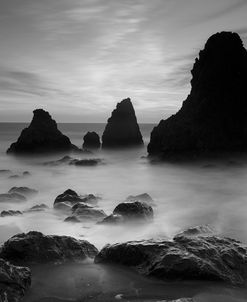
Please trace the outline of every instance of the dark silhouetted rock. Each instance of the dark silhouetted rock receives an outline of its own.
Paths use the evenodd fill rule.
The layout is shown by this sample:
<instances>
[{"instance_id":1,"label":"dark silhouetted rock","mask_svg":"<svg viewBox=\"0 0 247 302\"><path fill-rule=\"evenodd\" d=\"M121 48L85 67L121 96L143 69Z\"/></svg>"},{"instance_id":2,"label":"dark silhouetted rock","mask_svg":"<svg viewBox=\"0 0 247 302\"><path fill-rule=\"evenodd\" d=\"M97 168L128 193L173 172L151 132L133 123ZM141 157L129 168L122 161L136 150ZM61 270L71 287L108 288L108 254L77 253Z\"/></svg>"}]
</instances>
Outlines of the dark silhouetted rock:
<instances>
[{"instance_id":1,"label":"dark silhouetted rock","mask_svg":"<svg viewBox=\"0 0 247 302\"><path fill-rule=\"evenodd\" d=\"M70 165L81 166L95 166L101 163L102 163L102 159L94 158L90 159L74 159L69 163Z\"/></svg>"},{"instance_id":2,"label":"dark silhouetted rock","mask_svg":"<svg viewBox=\"0 0 247 302\"><path fill-rule=\"evenodd\" d=\"M7 192L10 193L16 193L22 195L26 197L30 197L34 196L39 193L38 192L37 190L26 187L13 187Z\"/></svg>"},{"instance_id":3,"label":"dark silhouetted rock","mask_svg":"<svg viewBox=\"0 0 247 302\"><path fill-rule=\"evenodd\" d=\"M16 210L5 210L1 212L0 216L2 217L11 216L16 216L24 214L20 211Z\"/></svg>"},{"instance_id":4,"label":"dark silhouetted rock","mask_svg":"<svg viewBox=\"0 0 247 302\"><path fill-rule=\"evenodd\" d=\"M31 173L29 171L25 171L21 174L24 176L31 176Z\"/></svg>"},{"instance_id":5,"label":"dark silhouetted rock","mask_svg":"<svg viewBox=\"0 0 247 302\"><path fill-rule=\"evenodd\" d=\"M109 148L124 147L142 145L143 143L142 137L136 117L134 109L130 99L128 98L118 103L116 109L112 113L111 117L109 118L102 137L102 148Z\"/></svg>"},{"instance_id":6,"label":"dark silhouetted rock","mask_svg":"<svg viewBox=\"0 0 247 302\"><path fill-rule=\"evenodd\" d=\"M6 260L8 260L16 264L29 263L60 263L68 261L78 261L83 260L88 257L93 258L97 253L97 249L91 244L87 241L83 240L77 240L74 238L68 236L44 235L39 232L32 231L28 233L18 234L12 237L7 241L3 245L0 252L0 257Z\"/></svg>"},{"instance_id":7,"label":"dark silhouetted rock","mask_svg":"<svg viewBox=\"0 0 247 302\"><path fill-rule=\"evenodd\" d=\"M101 221L100 220L100 224L117 224L121 223L138 222L144 222L151 221L153 218L153 211L152 207L143 202L135 201L133 202L125 202L121 203L114 209L113 214L110 215L105 218Z\"/></svg>"},{"instance_id":8,"label":"dark silhouetted rock","mask_svg":"<svg viewBox=\"0 0 247 302\"><path fill-rule=\"evenodd\" d=\"M0 301L3 302L17 302L21 301L25 293L30 286L31 284L31 273L29 268L25 267L15 266L6 261L2 259L0 259Z\"/></svg>"},{"instance_id":9,"label":"dark silhouetted rock","mask_svg":"<svg viewBox=\"0 0 247 302\"><path fill-rule=\"evenodd\" d=\"M0 175L3 174L7 174L11 173L11 170L5 169L0 169Z\"/></svg>"},{"instance_id":10,"label":"dark silhouetted rock","mask_svg":"<svg viewBox=\"0 0 247 302\"><path fill-rule=\"evenodd\" d=\"M100 139L99 135L95 132L87 132L83 139L84 139L83 148L84 149L99 149L101 145L100 140Z\"/></svg>"},{"instance_id":11,"label":"dark silhouetted rock","mask_svg":"<svg viewBox=\"0 0 247 302\"><path fill-rule=\"evenodd\" d=\"M152 206L156 205L155 204L154 200L152 199L150 195L146 193L141 193L143 194L135 195L136 196L131 195L127 197L126 201L131 201L129 202L138 201L144 202Z\"/></svg>"},{"instance_id":12,"label":"dark silhouetted rock","mask_svg":"<svg viewBox=\"0 0 247 302\"><path fill-rule=\"evenodd\" d=\"M17 141L18 142L13 143L7 151L7 153L16 153L14 154L31 153L56 152L76 149L76 147L71 144L70 139L59 131L57 127L57 123L51 118L50 114L42 109L37 109L33 111L34 115L32 120L29 126L22 131L20 136Z\"/></svg>"},{"instance_id":13,"label":"dark silhouetted rock","mask_svg":"<svg viewBox=\"0 0 247 302\"><path fill-rule=\"evenodd\" d=\"M174 157L182 155L194 156L198 155L224 153L235 151L247 152L247 122L246 117L247 111L246 92L247 72L247 52L238 34L230 32L221 32L210 37L206 43L204 50L200 51L199 56L196 60L192 70L191 91L189 95L178 112L166 120L161 120L158 126L153 129L148 147L148 151L149 155L160 155L164 157Z\"/></svg>"},{"instance_id":14,"label":"dark silhouetted rock","mask_svg":"<svg viewBox=\"0 0 247 302\"><path fill-rule=\"evenodd\" d=\"M202 280L223 281L239 285L245 283L247 275L247 247L238 241L228 238L222 238L217 236L205 235L184 236L182 235L175 236L173 241L163 240L151 240L133 241L105 246L95 258L95 263L117 263L135 268L138 272L147 276L155 277L164 280Z\"/></svg>"},{"instance_id":15,"label":"dark silhouetted rock","mask_svg":"<svg viewBox=\"0 0 247 302\"><path fill-rule=\"evenodd\" d=\"M26 197L18 193L3 193L5 194L0 194L0 202L23 202L27 201Z\"/></svg>"},{"instance_id":16,"label":"dark silhouetted rock","mask_svg":"<svg viewBox=\"0 0 247 302\"><path fill-rule=\"evenodd\" d=\"M68 216L68 217L64 219L64 222L76 223L80 223L81 222L77 217L72 215L73 216Z\"/></svg>"}]
</instances>

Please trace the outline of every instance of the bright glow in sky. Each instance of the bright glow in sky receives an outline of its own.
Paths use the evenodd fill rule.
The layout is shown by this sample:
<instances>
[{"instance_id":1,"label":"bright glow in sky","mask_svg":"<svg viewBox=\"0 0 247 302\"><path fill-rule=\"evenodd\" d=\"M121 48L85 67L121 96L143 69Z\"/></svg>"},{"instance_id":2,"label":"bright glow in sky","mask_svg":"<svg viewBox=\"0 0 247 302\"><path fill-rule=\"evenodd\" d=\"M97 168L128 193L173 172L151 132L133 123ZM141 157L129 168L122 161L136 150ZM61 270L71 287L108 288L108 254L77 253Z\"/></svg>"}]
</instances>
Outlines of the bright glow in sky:
<instances>
[{"instance_id":1,"label":"bright glow in sky","mask_svg":"<svg viewBox=\"0 0 247 302\"><path fill-rule=\"evenodd\" d=\"M195 58L209 36L218 31L227 30L238 31L246 45L247 39L247 0L69 0L0 0L0 122L11 121L30 121L34 108L42 108L47 109L58 122L105 122L117 103L128 96L132 99L139 122L156 122L176 112L189 92L191 76L190 72Z\"/></svg>"}]
</instances>

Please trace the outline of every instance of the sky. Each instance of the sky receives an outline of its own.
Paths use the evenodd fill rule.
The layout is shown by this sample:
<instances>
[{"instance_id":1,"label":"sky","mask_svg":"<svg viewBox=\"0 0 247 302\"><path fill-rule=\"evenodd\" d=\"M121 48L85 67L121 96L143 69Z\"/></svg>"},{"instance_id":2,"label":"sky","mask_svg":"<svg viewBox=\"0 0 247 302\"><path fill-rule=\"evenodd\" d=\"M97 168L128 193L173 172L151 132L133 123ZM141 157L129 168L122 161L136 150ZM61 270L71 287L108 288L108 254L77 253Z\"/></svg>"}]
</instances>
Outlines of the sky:
<instances>
[{"instance_id":1,"label":"sky","mask_svg":"<svg viewBox=\"0 0 247 302\"><path fill-rule=\"evenodd\" d=\"M144 123L158 123L160 119L165 118L176 112L190 91L191 70L195 59L209 37L216 32L226 30L237 31L247 46L247 0L74 0L0 0L0 122L14 121L19 122L31 121L33 109L40 108L47 110L59 122L105 122L118 102L130 96L134 105L138 121Z\"/></svg>"}]
</instances>

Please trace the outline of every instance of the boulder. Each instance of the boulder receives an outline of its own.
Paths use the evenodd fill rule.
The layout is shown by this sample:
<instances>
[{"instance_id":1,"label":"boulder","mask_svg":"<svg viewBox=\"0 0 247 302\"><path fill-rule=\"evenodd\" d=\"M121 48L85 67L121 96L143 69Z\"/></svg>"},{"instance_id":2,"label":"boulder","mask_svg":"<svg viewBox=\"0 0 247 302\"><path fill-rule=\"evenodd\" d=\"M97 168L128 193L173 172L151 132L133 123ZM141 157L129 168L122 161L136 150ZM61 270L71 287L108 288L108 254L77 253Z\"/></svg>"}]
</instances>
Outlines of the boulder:
<instances>
[{"instance_id":1,"label":"boulder","mask_svg":"<svg viewBox=\"0 0 247 302\"><path fill-rule=\"evenodd\" d=\"M186 236L186 235L175 236L172 241L164 240L150 240L132 241L110 245L106 245L95 258L95 263L116 263L134 268L141 274L165 280L200 280L223 281L236 285L240 285L244 284L247 276L247 246L238 241L228 238L222 238L217 236L205 235Z\"/></svg>"},{"instance_id":2,"label":"boulder","mask_svg":"<svg viewBox=\"0 0 247 302\"><path fill-rule=\"evenodd\" d=\"M106 217L106 215L104 211L100 209L94 208L90 206L83 204L78 204L72 208L72 216L70 216L70 218L75 217L80 221L100 221Z\"/></svg>"},{"instance_id":3,"label":"boulder","mask_svg":"<svg viewBox=\"0 0 247 302\"><path fill-rule=\"evenodd\" d=\"M99 223L103 224L126 223L132 222L136 223L143 222L152 221L153 217L153 211L152 207L143 202L135 201L133 202L125 202L121 203L114 209L113 214L112 214L104 219Z\"/></svg>"},{"instance_id":4,"label":"boulder","mask_svg":"<svg viewBox=\"0 0 247 302\"><path fill-rule=\"evenodd\" d=\"M80 223L81 222L77 217L72 215L73 216L68 216L68 217L64 219L64 222L76 223Z\"/></svg>"},{"instance_id":5,"label":"boulder","mask_svg":"<svg viewBox=\"0 0 247 302\"><path fill-rule=\"evenodd\" d=\"M80 202L81 200L80 196L74 191L70 189L68 189L61 194L57 196L54 202L54 205L58 203L65 202L73 204Z\"/></svg>"},{"instance_id":6,"label":"boulder","mask_svg":"<svg viewBox=\"0 0 247 302\"><path fill-rule=\"evenodd\" d=\"M92 158L90 159L74 159L69 163L70 165L81 166L95 166L103 162L102 159L96 158Z\"/></svg>"},{"instance_id":7,"label":"boulder","mask_svg":"<svg viewBox=\"0 0 247 302\"><path fill-rule=\"evenodd\" d=\"M7 151L7 153L21 154L30 153L34 153L55 152L72 150L77 148L71 144L70 139L59 131L57 127L57 123L52 118L49 113L41 109L37 109L33 111L34 116L29 126L22 131L17 141L18 142L13 143Z\"/></svg>"},{"instance_id":8,"label":"boulder","mask_svg":"<svg viewBox=\"0 0 247 302\"><path fill-rule=\"evenodd\" d=\"M24 214L20 211L16 210L5 210L1 212L0 216L2 217L11 216L16 216Z\"/></svg>"},{"instance_id":9,"label":"boulder","mask_svg":"<svg viewBox=\"0 0 247 302\"><path fill-rule=\"evenodd\" d=\"M114 109L110 118L109 118L102 137L102 148L110 148L123 147L143 145L143 141L142 137L131 100L128 98L117 104L115 111Z\"/></svg>"},{"instance_id":10,"label":"boulder","mask_svg":"<svg viewBox=\"0 0 247 302\"><path fill-rule=\"evenodd\" d=\"M74 238L67 236L45 235L39 232L33 231L26 233L18 234L12 237L2 245L0 252L0 257L11 262L16 264L29 263L61 263L69 261L78 261L83 260L87 258L93 258L97 253L96 247L91 244L87 241L83 240L77 240Z\"/></svg>"},{"instance_id":11,"label":"boulder","mask_svg":"<svg viewBox=\"0 0 247 302\"><path fill-rule=\"evenodd\" d=\"M5 194L0 194L0 202L23 202L27 201L26 197L18 193L3 193Z\"/></svg>"},{"instance_id":12,"label":"boulder","mask_svg":"<svg viewBox=\"0 0 247 302\"><path fill-rule=\"evenodd\" d=\"M0 259L0 301L5 302L17 302L21 301L25 293L30 286L31 284L31 273L29 268L25 267L15 266L9 263L2 259Z\"/></svg>"},{"instance_id":13,"label":"boulder","mask_svg":"<svg viewBox=\"0 0 247 302\"><path fill-rule=\"evenodd\" d=\"M126 198L126 201L131 201L129 202L137 201L144 202L148 204L149 205L154 206L155 204L155 203L151 196L147 193L141 193L143 194L135 195L136 196L131 195Z\"/></svg>"},{"instance_id":14,"label":"boulder","mask_svg":"<svg viewBox=\"0 0 247 302\"><path fill-rule=\"evenodd\" d=\"M101 145L100 140L100 139L99 135L95 132L87 132L84 137L83 149L99 149Z\"/></svg>"},{"instance_id":15,"label":"boulder","mask_svg":"<svg viewBox=\"0 0 247 302\"><path fill-rule=\"evenodd\" d=\"M28 197L32 197L36 195L37 193L38 195L38 191L37 190L26 187L13 187L7 192L11 194L12 193L16 193L24 196L28 198Z\"/></svg>"},{"instance_id":16,"label":"boulder","mask_svg":"<svg viewBox=\"0 0 247 302\"><path fill-rule=\"evenodd\" d=\"M190 157L209 155L215 155L234 151L239 152L247 152L247 122L246 118L247 110L246 96L247 68L247 52L238 34L230 32L217 33L210 37L206 43L204 50L200 51L199 56L196 60L192 70L191 91L181 108L177 113L165 120L161 120L159 124L153 129L148 147L148 151L149 155L157 155L165 158Z\"/></svg>"}]
</instances>

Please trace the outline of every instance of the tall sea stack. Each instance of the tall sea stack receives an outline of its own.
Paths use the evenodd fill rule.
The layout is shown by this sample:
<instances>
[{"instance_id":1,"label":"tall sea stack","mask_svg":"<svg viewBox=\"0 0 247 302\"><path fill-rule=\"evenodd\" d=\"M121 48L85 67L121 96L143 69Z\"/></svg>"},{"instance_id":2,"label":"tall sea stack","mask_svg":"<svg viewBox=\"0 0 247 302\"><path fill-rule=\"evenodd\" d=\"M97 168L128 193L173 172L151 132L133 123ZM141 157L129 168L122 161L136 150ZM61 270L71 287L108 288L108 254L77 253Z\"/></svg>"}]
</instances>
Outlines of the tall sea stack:
<instances>
[{"instance_id":1,"label":"tall sea stack","mask_svg":"<svg viewBox=\"0 0 247 302\"><path fill-rule=\"evenodd\" d=\"M130 98L127 98L118 103L116 109L112 113L111 117L109 118L102 137L102 148L110 148L125 147L141 145L143 144L142 136L137 121L134 109Z\"/></svg>"},{"instance_id":2,"label":"tall sea stack","mask_svg":"<svg viewBox=\"0 0 247 302\"><path fill-rule=\"evenodd\" d=\"M28 153L35 153L52 152L65 151L70 150L77 147L72 145L69 138L61 133L58 129L56 121L51 118L50 114L42 109L37 109L33 111L34 115L32 120L29 126L22 131L17 141L18 142L13 143L7 151L7 153L21 154Z\"/></svg>"},{"instance_id":3,"label":"tall sea stack","mask_svg":"<svg viewBox=\"0 0 247 302\"><path fill-rule=\"evenodd\" d=\"M161 155L165 157L180 155L186 155L191 156L211 153L238 151L247 152L247 52L238 34L230 32L217 33L210 37L206 43L204 50L200 51L199 56L196 60L192 70L191 91L181 108L176 114L165 120L161 120L157 127L154 128L151 134L151 138L148 148L149 155Z\"/></svg>"}]
</instances>

